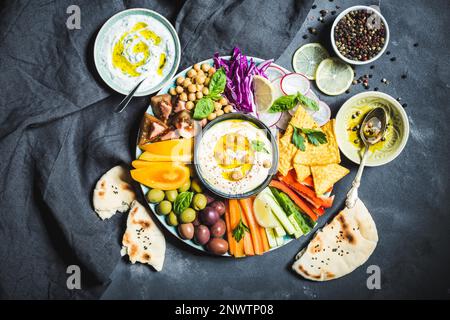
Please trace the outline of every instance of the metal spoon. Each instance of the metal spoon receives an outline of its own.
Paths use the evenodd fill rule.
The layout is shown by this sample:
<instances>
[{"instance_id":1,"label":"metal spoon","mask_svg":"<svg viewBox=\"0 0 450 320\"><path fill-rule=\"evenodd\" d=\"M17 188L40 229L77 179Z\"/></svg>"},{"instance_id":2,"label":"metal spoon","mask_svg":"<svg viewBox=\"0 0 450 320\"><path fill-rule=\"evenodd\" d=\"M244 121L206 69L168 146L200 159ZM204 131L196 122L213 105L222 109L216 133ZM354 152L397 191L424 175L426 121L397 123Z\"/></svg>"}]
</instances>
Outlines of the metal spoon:
<instances>
[{"instance_id":1,"label":"metal spoon","mask_svg":"<svg viewBox=\"0 0 450 320\"><path fill-rule=\"evenodd\" d=\"M362 175L365 164L369 154L369 147L379 142L382 138L386 130L387 122L387 115L385 109L381 107L377 107L369 112L367 114L364 118L359 131L359 135L364 144L365 148L363 156L358 170L354 180L352 184L352 187L347 194L346 205L347 208L352 208L355 204L358 198L358 189L360 185Z\"/></svg>"},{"instance_id":2,"label":"metal spoon","mask_svg":"<svg viewBox=\"0 0 450 320\"><path fill-rule=\"evenodd\" d=\"M138 83L124 99L119 103L115 109L114 113L121 113L127 106L140 86L146 79L145 77L143 80Z\"/></svg>"}]
</instances>

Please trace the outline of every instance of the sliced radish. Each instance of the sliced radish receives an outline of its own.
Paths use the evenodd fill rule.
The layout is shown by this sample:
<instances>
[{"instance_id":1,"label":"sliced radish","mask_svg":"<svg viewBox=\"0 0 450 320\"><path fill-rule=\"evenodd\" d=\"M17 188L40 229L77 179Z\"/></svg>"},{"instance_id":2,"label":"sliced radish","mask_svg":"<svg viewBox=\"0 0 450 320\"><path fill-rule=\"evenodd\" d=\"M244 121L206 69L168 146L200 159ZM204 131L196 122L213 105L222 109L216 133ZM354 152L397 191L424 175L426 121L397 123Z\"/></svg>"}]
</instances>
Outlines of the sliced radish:
<instances>
[{"instance_id":1,"label":"sliced radish","mask_svg":"<svg viewBox=\"0 0 450 320\"><path fill-rule=\"evenodd\" d=\"M272 81L278 78L279 78L283 77L286 73L279 67L273 64L266 69L266 73L268 77L269 81Z\"/></svg>"},{"instance_id":2,"label":"sliced radish","mask_svg":"<svg viewBox=\"0 0 450 320\"><path fill-rule=\"evenodd\" d=\"M319 126L323 126L324 125L330 120L331 116L331 111L329 107L325 102L321 101L319 103L319 110L313 113L312 116Z\"/></svg>"},{"instance_id":3,"label":"sliced radish","mask_svg":"<svg viewBox=\"0 0 450 320\"><path fill-rule=\"evenodd\" d=\"M279 129L286 130L287 127L292 117L290 113L288 112L283 112L280 119L276 124L276 125Z\"/></svg>"},{"instance_id":4,"label":"sliced radish","mask_svg":"<svg viewBox=\"0 0 450 320\"><path fill-rule=\"evenodd\" d=\"M266 112L262 112L257 114L258 119L268 126L269 127L271 127L275 125L280 119L282 115L281 112L273 113Z\"/></svg>"},{"instance_id":5,"label":"sliced radish","mask_svg":"<svg viewBox=\"0 0 450 320\"><path fill-rule=\"evenodd\" d=\"M281 80L281 88L284 94L288 95L295 94L299 92L304 95L309 91L310 85L309 81L306 77L299 73L289 73L291 74L286 74Z\"/></svg>"},{"instance_id":6,"label":"sliced radish","mask_svg":"<svg viewBox=\"0 0 450 320\"><path fill-rule=\"evenodd\" d=\"M307 97L313 100L318 104L319 104L320 100L318 96L311 90L310 90L304 95ZM293 115L295 114L296 110L297 110L299 105L297 105L297 106L290 110L289 111L290 114ZM317 111L307 108L304 109L311 115Z\"/></svg>"},{"instance_id":7,"label":"sliced radish","mask_svg":"<svg viewBox=\"0 0 450 320\"><path fill-rule=\"evenodd\" d=\"M274 88L274 99L280 98L279 97L284 95L284 94L281 89L281 81L282 77L279 77L271 81L272 84Z\"/></svg>"}]
</instances>

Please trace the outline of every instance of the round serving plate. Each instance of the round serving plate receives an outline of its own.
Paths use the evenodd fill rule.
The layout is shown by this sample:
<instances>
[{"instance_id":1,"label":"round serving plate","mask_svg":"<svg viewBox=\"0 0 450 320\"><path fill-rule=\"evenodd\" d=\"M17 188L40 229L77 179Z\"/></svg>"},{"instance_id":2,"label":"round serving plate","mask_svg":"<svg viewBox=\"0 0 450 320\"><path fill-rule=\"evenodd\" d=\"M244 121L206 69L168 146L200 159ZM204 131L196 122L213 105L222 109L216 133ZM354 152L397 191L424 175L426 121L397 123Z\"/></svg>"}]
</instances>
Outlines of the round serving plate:
<instances>
[{"instance_id":1,"label":"round serving plate","mask_svg":"<svg viewBox=\"0 0 450 320\"><path fill-rule=\"evenodd\" d=\"M165 77L158 83L149 88L144 88L143 85L136 91L135 96L145 96L156 92L162 88L166 83L172 79L179 66L181 55L181 48L178 36L174 28L166 18L156 12L155 11L143 8L135 8L122 11L114 15L105 22L101 28L95 40L94 47L94 60L97 71L105 83L114 90L124 95L128 95L132 89L139 81L139 79L132 83L130 83L130 88L124 88L119 82L114 80L107 66L108 64L106 54L111 54L109 48L105 48L109 36L113 33L116 26L119 23L123 20L135 16L145 16L154 19L164 28L170 33L171 41L173 41L174 49L173 65Z\"/></svg>"},{"instance_id":2,"label":"round serving plate","mask_svg":"<svg viewBox=\"0 0 450 320\"><path fill-rule=\"evenodd\" d=\"M150 208L154 214L154 215L167 230L177 238L181 241L190 246L200 251L211 254L202 246L196 243L192 240L185 240L181 238L177 231L177 228L169 225L166 221L165 216L156 214L156 205L151 203L146 202ZM191 66L176 74L174 78L163 86L157 94L164 94L169 92L170 88L175 87L175 79L181 76L185 77L187 73L192 67ZM270 251L275 250L285 245L294 239L287 235L284 238L284 244L280 246L270 249ZM142 153L142 150L138 146L136 142L136 158L137 160ZM252 59L257 64L259 64L265 60L259 58L253 57L248 57L248 59ZM201 64L206 63L212 65L214 64L213 59L208 59L198 63ZM140 184L142 191L144 195L148 192L149 188L144 185ZM286 69L273 63L271 64L283 70L286 74L291 72ZM152 109L150 105L149 105L146 112L153 115ZM224 59L229 59L231 56L220 56ZM136 141L138 141L140 135L140 131L138 133ZM233 257L227 253L223 256L229 257ZM220 117L227 116L226 114ZM212 191L211 194L215 194Z\"/></svg>"},{"instance_id":3,"label":"round serving plate","mask_svg":"<svg viewBox=\"0 0 450 320\"><path fill-rule=\"evenodd\" d=\"M407 142L409 134L409 123L407 115L404 109L398 101L389 95L378 91L370 91L357 94L347 100L340 108L336 116L335 132L339 148L346 157L358 165L361 160L361 150L351 143L348 137L348 122L351 117L361 106L382 107L386 110L388 117L393 124L394 136L392 143L382 150L378 150L370 154L366 162L366 166L380 166L388 163L395 159L403 150Z\"/></svg>"}]
</instances>

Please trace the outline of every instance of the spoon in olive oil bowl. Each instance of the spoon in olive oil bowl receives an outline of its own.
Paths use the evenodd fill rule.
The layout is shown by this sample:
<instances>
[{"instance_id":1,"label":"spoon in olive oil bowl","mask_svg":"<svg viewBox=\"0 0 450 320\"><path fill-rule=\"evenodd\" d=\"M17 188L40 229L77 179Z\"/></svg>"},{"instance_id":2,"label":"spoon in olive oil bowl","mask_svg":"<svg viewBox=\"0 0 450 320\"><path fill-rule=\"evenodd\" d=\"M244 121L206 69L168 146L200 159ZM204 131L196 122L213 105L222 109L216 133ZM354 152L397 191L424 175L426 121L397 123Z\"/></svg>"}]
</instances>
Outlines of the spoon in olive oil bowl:
<instances>
[{"instance_id":1,"label":"spoon in olive oil bowl","mask_svg":"<svg viewBox=\"0 0 450 320\"><path fill-rule=\"evenodd\" d=\"M360 127L359 135L364 144L364 148L365 148L359 168L350 190L347 195L346 204L346 208L352 208L355 204L358 198L358 189L360 185L362 175L365 164L370 153L370 146L374 145L382 139L386 130L387 124L387 115L385 109L381 107L377 107L367 113Z\"/></svg>"}]
</instances>

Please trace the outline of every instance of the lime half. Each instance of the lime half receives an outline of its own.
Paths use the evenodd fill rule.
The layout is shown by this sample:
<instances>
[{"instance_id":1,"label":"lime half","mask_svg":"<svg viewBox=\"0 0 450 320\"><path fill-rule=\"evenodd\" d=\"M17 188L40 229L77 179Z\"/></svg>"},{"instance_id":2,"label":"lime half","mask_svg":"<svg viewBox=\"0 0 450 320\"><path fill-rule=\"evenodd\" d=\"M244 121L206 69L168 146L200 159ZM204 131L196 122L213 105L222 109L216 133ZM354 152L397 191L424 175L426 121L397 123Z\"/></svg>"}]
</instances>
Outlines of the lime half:
<instances>
[{"instance_id":1,"label":"lime half","mask_svg":"<svg viewBox=\"0 0 450 320\"><path fill-rule=\"evenodd\" d=\"M343 93L351 86L354 76L354 72L350 65L347 64L337 58L329 58L322 61L317 68L316 73L316 84L319 89L324 93L331 96L338 95Z\"/></svg>"},{"instance_id":2,"label":"lime half","mask_svg":"<svg viewBox=\"0 0 450 320\"><path fill-rule=\"evenodd\" d=\"M319 43L310 43L304 45L296 50L294 54L292 62L293 68L296 72L305 75L308 79L313 80L315 79L316 70L319 64L325 59L329 57L327 50Z\"/></svg>"}]
</instances>

